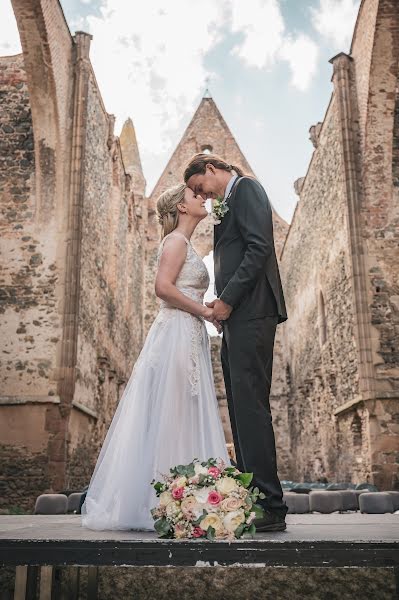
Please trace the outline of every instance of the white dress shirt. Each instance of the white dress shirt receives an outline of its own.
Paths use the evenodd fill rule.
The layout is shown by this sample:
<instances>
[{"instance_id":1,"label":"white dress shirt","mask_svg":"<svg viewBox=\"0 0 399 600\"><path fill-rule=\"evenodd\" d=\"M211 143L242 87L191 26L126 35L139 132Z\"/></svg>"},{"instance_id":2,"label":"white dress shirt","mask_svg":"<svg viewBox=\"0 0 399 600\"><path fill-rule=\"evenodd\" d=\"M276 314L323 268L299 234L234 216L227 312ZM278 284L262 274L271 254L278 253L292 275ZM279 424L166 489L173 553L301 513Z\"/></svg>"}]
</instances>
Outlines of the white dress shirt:
<instances>
[{"instance_id":1,"label":"white dress shirt","mask_svg":"<svg viewBox=\"0 0 399 600\"><path fill-rule=\"evenodd\" d=\"M224 200L226 200L232 188L234 183L238 176L236 172L234 171L233 170L233 174L226 187L224 196Z\"/></svg>"}]
</instances>

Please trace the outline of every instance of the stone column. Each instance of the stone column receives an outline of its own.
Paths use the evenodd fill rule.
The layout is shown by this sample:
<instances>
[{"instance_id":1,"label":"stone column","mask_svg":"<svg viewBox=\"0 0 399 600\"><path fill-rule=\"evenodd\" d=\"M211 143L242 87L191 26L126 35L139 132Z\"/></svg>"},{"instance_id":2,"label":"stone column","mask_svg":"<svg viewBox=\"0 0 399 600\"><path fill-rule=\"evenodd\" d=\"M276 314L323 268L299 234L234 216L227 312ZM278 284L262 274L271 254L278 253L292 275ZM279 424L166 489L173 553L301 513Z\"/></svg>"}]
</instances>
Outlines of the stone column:
<instances>
[{"instance_id":1,"label":"stone column","mask_svg":"<svg viewBox=\"0 0 399 600\"><path fill-rule=\"evenodd\" d=\"M344 53L340 53L329 61L333 64L333 81L340 123L340 133L343 152L344 182L346 189L350 260L351 261L353 301L355 318L355 331L358 359L360 401L374 400L375 396L374 381L375 376L372 355L371 324L370 312L368 304L367 283L365 263L365 250L361 234L361 196L360 171L357 158L359 151L357 124L358 120L355 96L353 92L354 81L352 72L353 66L352 58Z\"/></svg>"},{"instance_id":2,"label":"stone column","mask_svg":"<svg viewBox=\"0 0 399 600\"><path fill-rule=\"evenodd\" d=\"M54 435L49 447L49 474L54 488L62 488L64 484L67 454L66 448L68 420L71 409L75 388L78 326L79 311L81 251L81 215L84 197L84 163L87 117L88 86L91 68L89 57L90 44L92 36L83 32L77 32L75 36L75 52L73 106L73 112L70 184L65 271L65 290L61 352L60 360L58 392L60 397L60 418L54 420Z\"/></svg>"}]
</instances>

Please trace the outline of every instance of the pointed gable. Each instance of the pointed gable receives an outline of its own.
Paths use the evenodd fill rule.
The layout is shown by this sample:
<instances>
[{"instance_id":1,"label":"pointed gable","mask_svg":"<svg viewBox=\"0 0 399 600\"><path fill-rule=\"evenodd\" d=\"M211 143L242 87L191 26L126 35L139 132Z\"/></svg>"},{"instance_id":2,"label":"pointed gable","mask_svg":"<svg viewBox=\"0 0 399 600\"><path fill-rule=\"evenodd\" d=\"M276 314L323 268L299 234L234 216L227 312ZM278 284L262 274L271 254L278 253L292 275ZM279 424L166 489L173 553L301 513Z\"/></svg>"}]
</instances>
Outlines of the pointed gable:
<instances>
[{"instance_id":1,"label":"pointed gable","mask_svg":"<svg viewBox=\"0 0 399 600\"><path fill-rule=\"evenodd\" d=\"M244 171L250 175L254 175L251 168L221 114L214 101L211 97L203 97L197 109L183 136L151 194L151 198L156 198L166 189L182 180L184 167L194 154L208 150L213 153L219 155L228 161L242 167Z\"/></svg>"},{"instance_id":2,"label":"pointed gable","mask_svg":"<svg viewBox=\"0 0 399 600\"><path fill-rule=\"evenodd\" d=\"M184 168L193 155L200 152L209 151L220 156L229 163L241 167L245 173L256 177L213 99L206 94L202 99L193 117L149 198L149 210L154 216L156 201L160 194L168 188L182 181ZM210 252L213 246L213 227L211 219L205 219L198 227L195 233L194 243L200 253L204 256ZM275 240L277 253L284 240L289 225L273 210L273 217L275 229Z\"/></svg>"}]
</instances>

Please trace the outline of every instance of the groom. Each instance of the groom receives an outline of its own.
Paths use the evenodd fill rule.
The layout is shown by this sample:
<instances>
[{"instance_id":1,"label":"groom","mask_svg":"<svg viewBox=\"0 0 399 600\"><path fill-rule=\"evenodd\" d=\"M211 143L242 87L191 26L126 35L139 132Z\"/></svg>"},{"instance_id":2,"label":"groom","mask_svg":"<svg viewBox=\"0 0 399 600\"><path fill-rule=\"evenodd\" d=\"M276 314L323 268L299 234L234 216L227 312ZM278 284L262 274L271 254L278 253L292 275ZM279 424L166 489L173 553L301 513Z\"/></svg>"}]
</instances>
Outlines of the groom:
<instances>
[{"instance_id":1,"label":"groom","mask_svg":"<svg viewBox=\"0 0 399 600\"><path fill-rule=\"evenodd\" d=\"M221 357L238 470L254 473L253 482L267 498L261 502L265 512L264 517L255 521L257 531L280 531L286 529L285 518L287 508L282 498L282 490L277 474L275 442L269 399L272 373L273 349L277 324L287 319L286 311L274 244L271 206L265 191L257 180L244 176L240 169L211 154L197 154L191 160L184 171L184 180L191 189L205 198L211 197L219 199L219 213L220 223L215 226L214 252L215 280L218 299L207 305L213 307L215 320L223 322L223 337Z\"/></svg>"}]
</instances>

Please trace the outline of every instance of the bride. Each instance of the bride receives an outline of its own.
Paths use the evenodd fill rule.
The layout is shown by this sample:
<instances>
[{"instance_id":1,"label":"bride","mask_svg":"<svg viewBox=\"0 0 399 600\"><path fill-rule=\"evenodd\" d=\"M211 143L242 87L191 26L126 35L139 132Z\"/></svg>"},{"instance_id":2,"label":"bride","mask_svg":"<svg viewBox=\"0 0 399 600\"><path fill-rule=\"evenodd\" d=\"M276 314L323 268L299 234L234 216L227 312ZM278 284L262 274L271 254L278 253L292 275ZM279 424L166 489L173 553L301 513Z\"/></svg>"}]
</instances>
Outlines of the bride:
<instances>
[{"instance_id":1,"label":"bride","mask_svg":"<svg viewBox=\"0 0 399 600\"><path fill-rule=\"evenodd\" d=\"M209 284L209 276L204 263L191 244L190 239L198 223L206 217L205 200L182 183L163 193L158 200L157 208L163 236L158 253L158 269L155 285L155 293L161 300L160 309L151 327L142 350L118 406L101 450L82 509L82 525L95 530L113 529L154 530L150 509L158 504L151 481L174 466L189 463L196 457L202 461L212 457L229 461L215 393L211 363L209 341L204 319L218 325L213 318L213 310L202 303Z\"/></svg>"}]
</instances>

